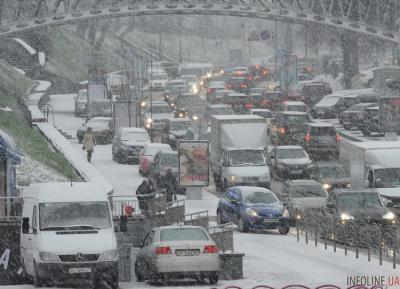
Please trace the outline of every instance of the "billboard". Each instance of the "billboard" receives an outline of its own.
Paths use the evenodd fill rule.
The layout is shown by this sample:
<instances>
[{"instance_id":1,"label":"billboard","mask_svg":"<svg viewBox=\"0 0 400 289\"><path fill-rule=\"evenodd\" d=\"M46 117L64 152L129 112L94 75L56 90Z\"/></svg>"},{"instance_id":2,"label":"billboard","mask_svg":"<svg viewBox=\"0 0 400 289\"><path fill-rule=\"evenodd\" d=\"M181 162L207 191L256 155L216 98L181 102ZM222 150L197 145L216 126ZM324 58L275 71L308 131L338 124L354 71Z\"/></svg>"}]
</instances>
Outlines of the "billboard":
<instances>
[{"instance_id":1,"label":"billboard","mask_svg":"<svg viewBox=\"0 0 400 289\"><path fill-rule=\"evenodd\" d=\"M179 170L179 186L183 187L198 186L209 186L209 141L179 141L178 144Z\"/></svg>"}]
</instances>

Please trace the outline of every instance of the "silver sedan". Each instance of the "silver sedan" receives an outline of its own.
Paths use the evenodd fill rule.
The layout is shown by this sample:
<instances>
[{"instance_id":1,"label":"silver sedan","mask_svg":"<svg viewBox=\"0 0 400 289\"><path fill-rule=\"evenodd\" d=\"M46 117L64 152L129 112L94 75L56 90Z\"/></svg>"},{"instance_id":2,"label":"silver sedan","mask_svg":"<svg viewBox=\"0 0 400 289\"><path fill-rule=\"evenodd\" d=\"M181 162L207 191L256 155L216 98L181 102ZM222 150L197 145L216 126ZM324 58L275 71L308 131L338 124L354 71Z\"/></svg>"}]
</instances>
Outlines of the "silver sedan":
<instances>
[{"instance_id":1,"label":"silver sedan","mask_svg":"<svg viewBox=\"0 0 400 289\"><path fill-rule=\"evenodd\" d=\"M215 243L203 228L196 226L169 226L154 228L148 233L136 258L135 267L135 274L138 282L159 280L168 280L182 278L194 278L200 281L208 278L209 283L216 284L218 281L220 266L219 255L219 251Z\"/></svg>"}]
</instances>

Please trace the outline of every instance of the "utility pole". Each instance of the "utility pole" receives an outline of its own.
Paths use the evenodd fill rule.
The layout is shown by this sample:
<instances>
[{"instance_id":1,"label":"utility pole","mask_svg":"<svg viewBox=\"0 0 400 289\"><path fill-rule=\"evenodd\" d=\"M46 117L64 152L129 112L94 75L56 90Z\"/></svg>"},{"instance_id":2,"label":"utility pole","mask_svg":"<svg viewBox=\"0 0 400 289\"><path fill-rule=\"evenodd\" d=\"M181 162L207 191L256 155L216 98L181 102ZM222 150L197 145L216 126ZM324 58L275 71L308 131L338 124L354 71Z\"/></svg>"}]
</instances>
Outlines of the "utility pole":
<instances>
[{"instance_id":1,"label":"utility pole","mask_svg":"<svg viewBox=\"0 0 400 289\"><path fill-rule=\"evenodd\" d=\"M151 53L150 68L150 81L149 85L150 95L150 120L151 118L150 127L150 137L152 143L153 141L153 112L152 108L153 102L152 86L152 82L153 66L153 62L152 55Z\"/></svg>"},{"instance_id":2,"label":"utility pole","mask_svg":"<svg viewBox=\"0 0 400 289\"><path fill-rule=\"evenodd\" d=\"M182 63L182 20L180 17L179 26L179 63Z\"/></svg>"},{"instance_id":3,"label":"utility pole","mask_svg":"<svg viewBox=\"0 0 400 289\"><path fill-rule=\"evenodd\" d=\"M274 46L275 58L274 69L275 77L275 81L278 81L278 45L277 40L278 42L277 29L277 20L275 20L274 27Z\"/></svg>"}]
</instances>

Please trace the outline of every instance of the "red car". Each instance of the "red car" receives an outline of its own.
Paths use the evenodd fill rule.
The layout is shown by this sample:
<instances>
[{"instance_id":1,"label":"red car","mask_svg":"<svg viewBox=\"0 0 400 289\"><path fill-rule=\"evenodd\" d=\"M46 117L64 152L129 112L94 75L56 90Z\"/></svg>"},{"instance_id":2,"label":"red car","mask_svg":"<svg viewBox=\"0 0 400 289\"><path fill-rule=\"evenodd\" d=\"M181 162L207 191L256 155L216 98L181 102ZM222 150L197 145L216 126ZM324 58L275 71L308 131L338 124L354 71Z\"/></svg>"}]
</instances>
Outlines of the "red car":
<instances>
[{"instance_id":1,"label":"red car","mask_svg":"<svg viewBox=\"0 0 400 289\"><path fill-rule=\"evenodd\" d=\"M165 152L172 152L172 149L169 144L155 143L149 143L144 146L144 147L139 156L139 171L140 175L145 176L147 176L150 171L151 167L151 164L156 153L160 151Z\"/></svg>"}]
</instances>

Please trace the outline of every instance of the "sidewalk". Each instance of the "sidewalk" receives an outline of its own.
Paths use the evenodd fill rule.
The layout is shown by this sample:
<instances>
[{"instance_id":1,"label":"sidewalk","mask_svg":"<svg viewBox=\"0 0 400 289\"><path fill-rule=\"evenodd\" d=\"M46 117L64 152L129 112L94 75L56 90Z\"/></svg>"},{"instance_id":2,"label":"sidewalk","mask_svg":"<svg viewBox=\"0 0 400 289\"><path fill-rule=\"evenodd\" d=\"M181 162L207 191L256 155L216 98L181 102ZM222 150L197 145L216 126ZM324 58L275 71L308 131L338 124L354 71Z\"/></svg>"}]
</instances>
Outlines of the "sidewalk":
<instances>
[{"instance_id":1,"label":"sidewalk","mask_svg":"<svg viewBox=\"0 0 400 289\"><path fill-rule=\"evenodd\" d=\"M112 189L111 184L90 164L83 158L81 153L77 151L69 141L52 125L46 122L34 122L33 123L39 130L58 151L63 154L65 158L69 161L83 179L88 182L92 182L103 183L107 189ZM39 81L39 85L35 87L34 91L28 96L27 100L28 108L31 112L33 120L38 119L44 119L44 115L37 106L40 99L51 85L48 81Z\"/></svg>"}]
</instances>

